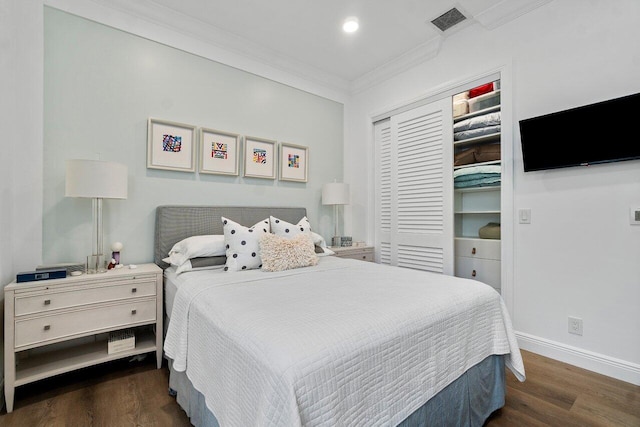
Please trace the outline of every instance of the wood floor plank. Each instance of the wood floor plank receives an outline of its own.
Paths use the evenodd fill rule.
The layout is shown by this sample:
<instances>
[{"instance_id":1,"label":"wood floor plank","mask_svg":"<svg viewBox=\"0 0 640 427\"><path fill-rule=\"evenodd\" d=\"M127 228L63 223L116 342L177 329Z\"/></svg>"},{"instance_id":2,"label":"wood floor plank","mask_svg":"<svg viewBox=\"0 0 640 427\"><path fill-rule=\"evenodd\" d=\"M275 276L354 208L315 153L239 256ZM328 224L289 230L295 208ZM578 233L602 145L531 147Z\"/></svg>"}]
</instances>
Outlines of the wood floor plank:
<instances>
[{"instance_id":1,"label":"wood floor plank","mask_svg":"<svg viewBox=\"0 0 640 427\"><path fill-rule=\"evenodd\" d=\"M617 407L608 405L606 401L600 400L586 394L579 396L571 410L571 414L580 414L599 421L604 425L624 427L636 427L640 426L640 417L621 410Z\"/></svg>"},{"instance_id":2,"label":"wood floor plank","mask_svg":"<svg viewBox=\"0 0 640 427\"><path fill-rule=\"evenodd\" d=\"M510 383L510 387L516 390L522 391L565 410L570 410L578 395L577 392L561 385L550 382L548 378L541 378L536 376L534 372L526 371L528 377L525 382L521 383L517 381Z\"/></svg>"},{"instance_id":3,"label":"wood floor plank","mask_svg":"<svg viewBox=\"0 0 640 427\"><path fill-rule=\"evenodd\" d=\"M191 425L185 413L168 392L168 372L166 368L155 369L155 361L150 357L141 362L116 361L52 378L17 388L13 413L0 413L0 426L41 426L45 427L70 426L92 427L97 426L158 426L187 427ZM505 406L493 414L485 423L485 427L519 427L564 426L596 427L605 426L640 427L640 387L569 365L526 351L522 351L527 376L527 380L521 384L512 373L507 372L507 392Z\"/></svg>"},{"instance_id":4,"label":"wood floor plank","mask_svg":"<svg viewBox=\"0 0 640 427\"><path fill-rule=\"evenodd\" d=\"M572 414L567 410L558 407L537 397L520 390L508 388L507 393L509 397L508 406L512 410L525 415L529 418L534 419L548 426L578 427L593 426L598 426L599 424L595 424L587 417L580 414ZM493 425L489 422L488 426Z\"/></svg>"},{"instance_id":5,"label":"wood floor plank","mask_svg":"<svg viewBox=\"0 0 640 427\"><path fill-rule=\"evenodd\" d=\"M17 388L13 413L7 414L4 410L0 418L0 426L15 427L29 426L58 427L77 426L81 427L104 426L186 426L191 425L185 413L168 393L168 372L166 368L156 369L153 357L141 362L116 361L66 374Z\"/></svg>"},{"instance_id":6,"label":"wood floor plank","mask_svg":"<svg viewBox=\"0 0 640 427\"><path fill-rule=\"evenodd\" d=\"M485 426L498 427L511 427L515 426L522 427L547 427L549 425L517 410L507 401L504 407L497 411L486 421Z\"/></svg>"}]
</instances>

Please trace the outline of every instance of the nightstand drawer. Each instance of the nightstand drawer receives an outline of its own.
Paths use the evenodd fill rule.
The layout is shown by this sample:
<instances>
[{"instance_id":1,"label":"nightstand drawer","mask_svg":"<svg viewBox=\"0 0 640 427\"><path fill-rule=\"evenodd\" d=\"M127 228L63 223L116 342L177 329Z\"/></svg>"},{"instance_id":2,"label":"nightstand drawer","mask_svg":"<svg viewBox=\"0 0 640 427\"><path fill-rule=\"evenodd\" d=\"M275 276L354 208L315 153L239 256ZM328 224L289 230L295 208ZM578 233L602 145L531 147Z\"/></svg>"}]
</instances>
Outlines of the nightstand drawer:
<instances>
[{"instance_id":1,"label":"nightstand drawer","mask_svg":"<svg viewBox=\"0 0 640 427\"><path fill-rule=\"evenodd\" d=\"M501 287L501 263L497 260L493 260L464 257L455 257L455 276L478 280L491 286L499 291Z\"/></svg>"},{"instance_id":2,"label":"nightstand drawer","mask_svg":"<svg viewBox=\"0 0 640 427\"><path fill-rule=\"evenodd\" d=\"M371 246L352 246L350 247L330 247L337 257L344 258L353 259L371 262L374 262L374 248Z\"/></svg>"},{"instance_id":3,"label":"nightstand drawer","mask_svg":"<svg viewBox=\"0 0 640 427\"><path fill-rule=\"evenodd\" d=\"M16 349L23 347L47 344L54 341L69 337L78 336L85 334L94 334L100 331L122 328L134 324L150 323L156 321L156 298L151 299L135 300L127 303L82 309L44 316L15 321L15 345Z\"/></svg>"},{"instance_id":4,"label":"nightstand drawer","mask_svg":"<svg viewBox=\"0 0 640 427\"><path fill-rule=\"evenodd\" d=\"M339 257L344 258L354 259L372 262L374 260L373 257L373 253L370 251L355 251L347 253L341 254L340 253Z\"/></svg>"},{"instance_id":5,"label":"nightstand drawer","mask_svg":"<svg viewBox=\"0 0 640 427\"><path fill-rule=\"evenodd\" d=\"M119 285L113 285L90 288L76 288L70 287L62 291L51 291L39 292L38 295L24 296L16 296L15 301L15 315L18 316L37 313L42 313L54 310L75 307L90 304L121 300L136 297L155 296L156 292L156 287L155 278L151 277L142 281L131 281L125 284Z\"/></svg>"}]
</instances>

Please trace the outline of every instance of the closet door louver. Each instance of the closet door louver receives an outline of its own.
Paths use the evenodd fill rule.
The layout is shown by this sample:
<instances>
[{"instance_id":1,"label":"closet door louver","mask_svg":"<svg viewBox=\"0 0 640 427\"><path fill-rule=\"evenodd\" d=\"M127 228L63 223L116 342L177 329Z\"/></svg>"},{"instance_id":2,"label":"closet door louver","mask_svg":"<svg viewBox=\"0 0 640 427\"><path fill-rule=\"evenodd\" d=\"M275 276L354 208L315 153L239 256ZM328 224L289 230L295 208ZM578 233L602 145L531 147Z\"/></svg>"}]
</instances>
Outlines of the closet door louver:
<instances>
[{"instance_id":1,"label":"closet door louver","mask_svg":"<svg viewBox=\"0 0 640 427\"><path fill-rule=\"evenodd\" d=\"M380 262L399 266L449 274L453 274L453 229L452 186L451 113L450 102L445 99L391 117L389 121L375 125L379 159L378 180L379 206L379 222L378 226L380 254Z\"/></svg>"},{"instance_id":2,"label":"closet door louver","mask_svg":"<svg viewBox=\"0 0 640 427\"><path fill-rule=\"evenodd\" d=\"M391 132L390 119L384 121L375 123L374 130L378 156L377 175L378 179L377 186L378 226L378 244L376 245L380 251L380 257L379 262L386 264L391 264L391 215L392 217L391 204Z\"/></svg>"}]
</instances>

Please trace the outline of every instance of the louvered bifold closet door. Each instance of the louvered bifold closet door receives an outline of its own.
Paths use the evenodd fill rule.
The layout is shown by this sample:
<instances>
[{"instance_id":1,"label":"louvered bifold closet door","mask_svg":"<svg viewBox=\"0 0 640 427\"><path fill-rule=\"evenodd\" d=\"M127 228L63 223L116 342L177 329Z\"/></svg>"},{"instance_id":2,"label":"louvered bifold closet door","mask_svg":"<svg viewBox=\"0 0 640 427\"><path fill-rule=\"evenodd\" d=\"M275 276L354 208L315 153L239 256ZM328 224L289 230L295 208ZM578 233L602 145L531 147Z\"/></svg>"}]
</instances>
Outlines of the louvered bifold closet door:
<instances>
[{"instance_id":1,"label":"louvered bifold closet door","mask_svg":"<svg viewBox=\"0 0 640 427\"><path fill-rule=\"evenodd\" d=\"M453 275L453 244L452 125L450 99L439 101L395 115L390 118L388 138L384 128L380 126L378 144L379 162L379 205L380 261L384 263L386 239L388 240L389 264ZM388 186L384 178L387 156L390 172ZM388 238L385 231L387 210L390 212ZM388 187L390 206L384 205ZM385 151L388 139L389 149L388 157Z\"/></svg>"},{"instance_id":2,"label":"louvered bifold closet door","mask_svg":"<svg viewBox=\"0 0 640 427\"><path fill-rule=\"evenodd\" d=\"M377 225L377 242L376 247L379 248L379 257L378 262L385 264L391 264L391 218L392 214L391 199L391 194L392 190L391 185L391 130L390 119L383 120L385 121L375 123L374 129L377 157L378 160L377 165L376 201L377 211L376 219Z\"/></svg>"}]
</instances>

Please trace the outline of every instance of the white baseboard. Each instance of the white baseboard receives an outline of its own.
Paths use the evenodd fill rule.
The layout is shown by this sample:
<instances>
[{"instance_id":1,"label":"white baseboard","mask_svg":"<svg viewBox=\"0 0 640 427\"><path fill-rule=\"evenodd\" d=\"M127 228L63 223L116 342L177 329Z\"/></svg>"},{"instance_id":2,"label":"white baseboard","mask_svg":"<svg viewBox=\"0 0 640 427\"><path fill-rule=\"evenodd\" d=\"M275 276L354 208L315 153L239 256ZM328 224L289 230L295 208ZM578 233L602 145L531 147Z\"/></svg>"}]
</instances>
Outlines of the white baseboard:
<instances>
[{"instance_id":1,"label":"white baseboard","mask_svg":"<svg viewBox=\"0 0 640 427\"><path fill-rule=\"evenodd\" d=\"M593 352L520 332L516 332L518 343L521 349L529 351L582 368L636 385L640 385L640 365Z\"/></svg>"}]
</instances>

